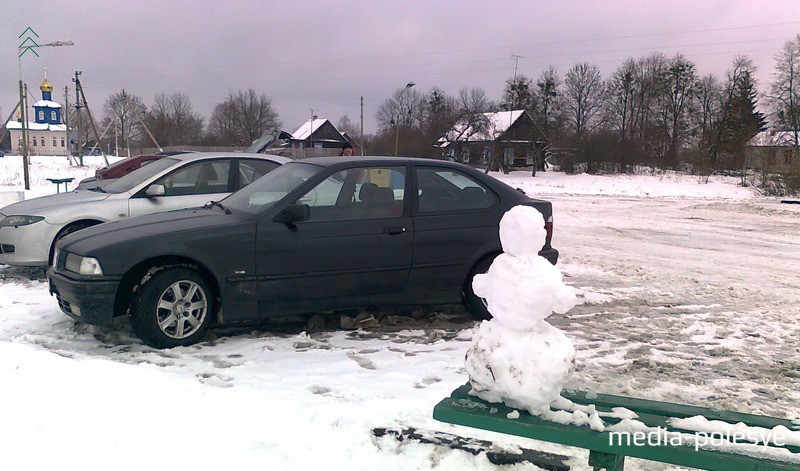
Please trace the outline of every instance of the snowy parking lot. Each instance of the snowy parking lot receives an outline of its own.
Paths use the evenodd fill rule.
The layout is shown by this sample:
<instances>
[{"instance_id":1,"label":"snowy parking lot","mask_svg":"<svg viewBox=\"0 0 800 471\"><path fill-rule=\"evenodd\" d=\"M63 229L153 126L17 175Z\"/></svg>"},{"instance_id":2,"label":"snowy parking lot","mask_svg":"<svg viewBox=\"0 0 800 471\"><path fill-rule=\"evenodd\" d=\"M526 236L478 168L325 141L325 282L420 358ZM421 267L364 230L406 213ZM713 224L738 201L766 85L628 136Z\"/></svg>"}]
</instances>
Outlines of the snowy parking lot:
<instances>
[{"instance_id":1,"label":"snowy parking lot","mask_svg":"<svg viewBox=\"0 0 800 471\"><path fill-rule=\"evenodd\" d=\"M163 469L171 465L186 469L512 469L493 465L484 457L432 445L400 444L388 438L375 439L370 432L374 427L414 427L488 439L505 446L519 445L573 456L573 469L587 470L587 452L438 423L430 418L434 404L467 381L463 363L474 323L460 306L411 312L377 307L368 311L385 321L356 330L323 328L312 331L296 320L254 328L213 328L206 341L195 346L158 351L145 346L133 335L127 320L119 319L113 329L84 326L64 316L50 296L41 270L0 266L0 461L5 469L41 469L48 465L69 469ZM567 387L792 418L800 416L800 205L787 205L736 186L737 179L713 179L706 184L694 177L667 175L596 177L514 172L496 177L552 202L555 216L554 246L561 251L560 267L568 284L578 288L580 304L564 315L555 314L547 320L567 333L578 351L578 366ZM627 469L676 469L668 466L632 460ZM530 465L517 465L514 469L537 469Z\"/></svg>"}]
</instances>

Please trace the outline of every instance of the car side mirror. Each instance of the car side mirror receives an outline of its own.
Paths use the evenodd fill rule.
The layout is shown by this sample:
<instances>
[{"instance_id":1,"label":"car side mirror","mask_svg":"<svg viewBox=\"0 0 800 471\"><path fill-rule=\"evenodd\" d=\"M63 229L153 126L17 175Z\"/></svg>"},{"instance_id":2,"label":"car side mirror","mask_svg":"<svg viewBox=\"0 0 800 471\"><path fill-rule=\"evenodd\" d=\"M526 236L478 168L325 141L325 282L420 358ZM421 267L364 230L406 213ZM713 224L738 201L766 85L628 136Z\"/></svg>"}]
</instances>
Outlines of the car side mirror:
<instances>
[{"instance_id":1,"label":"car side mirror","mask_svg":"<svg viewBox=\"0 0 800 471\"><path fill-rule=\"evenodd\" d=\"M308 220L310 217L310 207L305 204L291 204L278 213L273 220L275 222L291 225Z\"/></svg>"},{"instance_id":2,"label":"car side mirror","mask_svg":"<svg viewBox=\"0 0 800 471\"><path fill-rule=\"evenodd\" d=\"M145 194L150 197L161 196L165 196L165 189L164 185L154 184L147 187Z\"/></svg>"}]
</instances>

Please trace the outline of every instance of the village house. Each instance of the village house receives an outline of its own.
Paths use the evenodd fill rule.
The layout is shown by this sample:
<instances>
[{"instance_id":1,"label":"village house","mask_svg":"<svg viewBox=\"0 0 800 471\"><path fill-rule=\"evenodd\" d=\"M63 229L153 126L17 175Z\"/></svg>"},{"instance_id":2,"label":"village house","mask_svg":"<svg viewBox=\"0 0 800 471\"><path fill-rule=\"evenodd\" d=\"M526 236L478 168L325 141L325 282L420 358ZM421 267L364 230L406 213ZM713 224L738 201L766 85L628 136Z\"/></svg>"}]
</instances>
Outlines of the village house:
<instances>
[{"instance_id":1,"label":"village house","mask_svg":"<svg viewBox=\"0 0 800 471\"><path fill-rule=\"evenodd\" d=\"M346 135L342 133L327 119L314 117L314 120L308 120L293 133L289 142L291 149L291 157L296 158L303 158L323 156L335 156L339 154L345 144L350 144L356 152L356 143Z\"/></svg>"},{"instance_id":2,"label":"village house","mask_svg":"<svg viewBox=\"0 0 800 471\"><path fill-rule=\"evenodd\" d=\"M533 119L523 110L484 113L470 117L463 117L456 122L451 129L440 138L435 145L441 149L443 158L475 166L500 165L506 168L535 165L535 147L531 137Z\"/></svg>"},{"instance_id":3,"label":"village house","mask_svg":"<svg viewBox=\"0 0 800 471\"><path fill-rule=\"evenodd\" d=\"M798 152L796 137L795 133L791 131L781 131L774 129L770 129L760 132L749 141L746 146L747 158L748 167L769 172L784 171L793 165L800 165L800 152Z\"/></svg>"}]
</instances>

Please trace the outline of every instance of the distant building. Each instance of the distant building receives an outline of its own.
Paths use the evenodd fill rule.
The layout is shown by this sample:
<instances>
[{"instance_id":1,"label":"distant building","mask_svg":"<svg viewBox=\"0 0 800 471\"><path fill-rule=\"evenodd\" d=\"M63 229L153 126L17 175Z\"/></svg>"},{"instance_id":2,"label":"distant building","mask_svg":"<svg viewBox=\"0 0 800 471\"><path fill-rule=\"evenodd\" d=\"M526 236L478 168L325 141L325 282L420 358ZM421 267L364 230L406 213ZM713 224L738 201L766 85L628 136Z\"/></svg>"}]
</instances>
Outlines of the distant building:
<instances>
[{"instance_id":1,"label":"distant building","mask_svg":"<svg viewBox=\"0 0 800 471\"><path fill-rule=\"evenodd\" d=\"M535 161L534 144L530 138L534 120L523 110L505 111L484 113L471 118L465 117L458 120L449 131L439 138L435 145L442 150L442 158L472 165L490 165L493 156L496 163L511 166L533 165Z\"/></svg>"},{"instance_id":2,"label":"distant building","mask_svg":"<svg viewBox=\"0 0 800 471\"><path fill-rule=\"evenodd\" d=\"M342 133L327 119L315 117L313 120L308 120L293 133L290 142L292 150L292 156L296 158L303 158L317 156L337 156L345 144L350 144L355 149L355 143Z\"/></svg>"},{"instance_id":3,"label":"distant building","mask_svg":"<svg viewBox=\"0 0 800 471\"><path fill-rule=\"evenodd\" d=\"M795 145L795 136L793 132L789 131L781 131L774 129L768 129L768 130L760 132L749 141L746 145L746 149L748 162L748 166L762 170L775 171L785 170L793 164L800 163L797 147Z\"/></svg>"},{"instance_id":4,"label":"distant building","mask_svg":"<svg viewBox=\"0 0 800 471\"><path fill-rule=\"evenodd\" d=\"M67 140L67 126L62 123L62 106L52 100L52 86L48 79L45 71L45 77L40 86L42 99L33 104L33 122L27 121L26 128L28 137L29 155L53 155L64 156L69 155L69 144ZM18 113L16 122L11 120L4 125L11 135L11 145L15 153L22 154L22 120L21 113Z\"/></svg>"}]
</instances>

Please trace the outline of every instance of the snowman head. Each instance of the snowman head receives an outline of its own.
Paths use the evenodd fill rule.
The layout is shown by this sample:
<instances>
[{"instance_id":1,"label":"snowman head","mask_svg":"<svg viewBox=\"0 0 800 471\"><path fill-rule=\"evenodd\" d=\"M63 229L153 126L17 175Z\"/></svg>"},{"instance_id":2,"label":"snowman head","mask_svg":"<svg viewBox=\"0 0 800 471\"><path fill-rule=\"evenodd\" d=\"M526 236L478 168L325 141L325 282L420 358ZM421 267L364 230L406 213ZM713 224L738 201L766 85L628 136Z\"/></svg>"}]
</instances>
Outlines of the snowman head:
<instances>
[{"instance_id":1,"label":"snowman head","mask_svg":"<svg viewBox=\"0 0 800 471\"><path fill-rule=\"evenodd\" d=\"M545 244L546 234L544 218L540 212L533 207L520 205L512 208L502 217L499 226L499 234L503 251L513 257L524 258L537 257L538 253Z\"/></svg>"}]
</instances>

